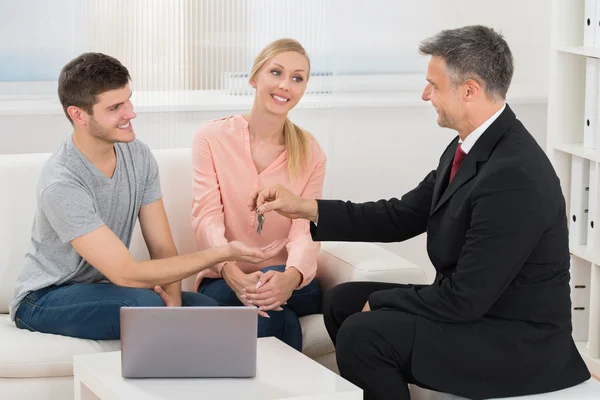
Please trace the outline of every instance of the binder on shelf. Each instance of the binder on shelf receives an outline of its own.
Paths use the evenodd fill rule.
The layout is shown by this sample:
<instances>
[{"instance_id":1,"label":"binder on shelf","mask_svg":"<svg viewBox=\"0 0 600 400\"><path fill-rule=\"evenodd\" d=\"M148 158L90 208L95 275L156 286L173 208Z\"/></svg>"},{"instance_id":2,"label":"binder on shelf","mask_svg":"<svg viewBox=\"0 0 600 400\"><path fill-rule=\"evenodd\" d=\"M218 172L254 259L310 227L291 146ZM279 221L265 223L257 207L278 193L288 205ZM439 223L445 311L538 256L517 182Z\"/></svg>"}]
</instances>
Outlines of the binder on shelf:
<instances>
[{"instance_id":1,"label":"binder on shelf","mask_svg":"<svg viewBox=\"0 0 600 400\"><path fill-rule=\"evenodd\" d=\"M598 99L600 65L600 59L586 58L585 98L584 113L584 133L583 137L584 147L594 149L596 148L598 131L597 133L598 115Z\"/></svg>"},{"instance_id":2,"label":"binder on shelf","mask_svg":"<svg viewBox=\"0 0 600 400\"><path fill-rule=\"evenodd\" d=\"M598 0L585 0L584 17L584 47L595 47L596 23L596 12L597 4Z\"/></svg>"},{"instance_id":3,"label":"binder on shelf","mask_svg":"<svg viewBox=\"0 0 600 400\"><path fill-rule=\"evenodd\" d=\"M596 235L597 228L595 225L595 221L597 214L597 195L598 191L597 184L597 166L595 162L590 162L589 171L589 191L588 212L587 235L587 243L588 249L594 249L598 247Z\"/></svg>"},{"instance_id":4,"label":"binder on shelf","mask_svg":"<svg viewBox=\"0 0 600 400\"><path fill-rule=\"evenodd\" d=\"M595 1L590 0L586 0L585 7L586 14L589 6L590 11L590 15L593 11L595 17L593 26L594 32L594 43L590 47L600 48L600 0L596 0L595 4L591 4ZM584 31L584 47L585 45L585 29ZM587 28L587 20L586 18L585 25Z\"/></svg>"},{"instance_id":5,"label":"binder on shelf","mask_svg":"<svg viewBox=\"0 0 600 400\"><path fill-rule=\"evenodd\" d=\"M589 336L590 295L591 273L592 264L585 260L575 257L571 257L571 264L570 268L571 276L570 284L571 288L572 316L572 323L573 327L572 336L575 341L587 341Z\"/></svg>"},{"instance_id":6,"label":"binder on shelf","mask_svg":"<svg viewBox=\"0 0 600 400\"><path fill-rule=\"evenodd\" d=\"M573 155L572 157L571 174L570 208L569 225L569 238L571 244L580 245L585 245L587 242L589 191L589 183L590 161L586 159Z\"/></svg>"}]
</instances>

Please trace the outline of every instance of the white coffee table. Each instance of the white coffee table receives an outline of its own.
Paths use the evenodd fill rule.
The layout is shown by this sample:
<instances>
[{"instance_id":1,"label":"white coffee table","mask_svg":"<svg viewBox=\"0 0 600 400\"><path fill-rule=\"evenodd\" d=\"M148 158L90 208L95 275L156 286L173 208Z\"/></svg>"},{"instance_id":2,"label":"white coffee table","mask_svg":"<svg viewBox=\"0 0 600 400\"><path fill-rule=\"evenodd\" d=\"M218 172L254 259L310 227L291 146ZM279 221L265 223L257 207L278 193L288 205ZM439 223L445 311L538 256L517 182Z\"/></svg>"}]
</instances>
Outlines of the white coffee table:
<instances>
[{"instance_id":1,"label":"white coffee table","mask_svg":"<svg viewBox=\"0 0 600 400\"><path fill-rule=\"evenodd\" d=\"M232 399L255 400L285 399L289 400L318 399L361 400L363 396L361 389L306 356L273 337L258 339L257 360L257 376L252 378L152 379L124 379L121 375L121 352L107 352L74 356L74 380L75 400L100 399L104 400L129 399L207 399Z\"/></svg>"}]
</instances>

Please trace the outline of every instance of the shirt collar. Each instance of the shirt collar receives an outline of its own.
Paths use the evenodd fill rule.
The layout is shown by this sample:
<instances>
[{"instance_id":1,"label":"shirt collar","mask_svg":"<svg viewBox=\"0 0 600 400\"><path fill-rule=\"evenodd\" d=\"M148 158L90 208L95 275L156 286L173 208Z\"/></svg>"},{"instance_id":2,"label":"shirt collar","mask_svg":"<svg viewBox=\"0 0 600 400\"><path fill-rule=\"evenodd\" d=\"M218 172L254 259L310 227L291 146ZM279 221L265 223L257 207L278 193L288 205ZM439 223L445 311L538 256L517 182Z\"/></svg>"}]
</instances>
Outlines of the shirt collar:
<instances>
[{"instance_id":1,"label":"shirt collar","mask_svg":"<svg viewBox=\"0 0 600 400\"><path fill-rule=\"evenodd\" d=\"M476 142L479 138L487 129L499 116L506 108L506 104L505 102L501 109L494 114L487 120L467 136L463 142L460 138L458 143L462 143L461 148L466 154L470 151Z\"/></svg>"}]
</instances>

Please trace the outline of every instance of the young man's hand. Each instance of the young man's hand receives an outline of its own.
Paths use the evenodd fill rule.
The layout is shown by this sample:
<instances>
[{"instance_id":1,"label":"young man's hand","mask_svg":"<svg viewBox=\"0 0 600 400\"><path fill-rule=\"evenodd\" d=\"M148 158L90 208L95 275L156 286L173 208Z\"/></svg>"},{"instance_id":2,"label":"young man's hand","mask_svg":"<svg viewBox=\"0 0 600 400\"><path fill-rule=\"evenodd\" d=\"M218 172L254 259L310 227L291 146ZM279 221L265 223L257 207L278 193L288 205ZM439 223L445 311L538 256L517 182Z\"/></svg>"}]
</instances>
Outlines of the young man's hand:
<instances>
[{"instance_id":1,"label":"young man's hand","mask_svg":"<svg viewBox=\"0 0 600 400\"><path fill-rule=\"evenodd\" d=\"M181 297L177 298L167 293L162 287L158 285L154 287L154 291L161 296L162 299L167 307L178 307L182 305L182 302Z\"/></svg>"},{"instance_id":2,"label":"young man's hand","mask_svg":"<svg viewBox=\"0 0 600 400\"><path fill-rule=\"evenodd\" d=\"M258 248L249 246L239 241L233 241L227 244L227 248L229 256L229 260L246 262L254 264L259 264L273 257L282 251L282 250L289 241L290 239L286 238L275 241L264 247Z\"/></svg>"}]
</instances>

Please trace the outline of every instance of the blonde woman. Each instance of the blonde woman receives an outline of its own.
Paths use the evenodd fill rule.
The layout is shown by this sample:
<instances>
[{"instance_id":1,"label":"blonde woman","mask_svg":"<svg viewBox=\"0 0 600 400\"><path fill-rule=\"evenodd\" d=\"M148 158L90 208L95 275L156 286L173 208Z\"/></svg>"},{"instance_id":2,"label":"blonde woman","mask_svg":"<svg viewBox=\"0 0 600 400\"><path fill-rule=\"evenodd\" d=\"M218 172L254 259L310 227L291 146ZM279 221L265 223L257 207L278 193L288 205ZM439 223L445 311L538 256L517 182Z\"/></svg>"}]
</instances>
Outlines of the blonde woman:
<instances>
[{"instance_id":1,"label":"blonde woman","mask_svg":"<svg viewBox=\"0 0 600 400\"><path fill-rule=\"evenodd\" d=\"M321 294L319 285L315 278L317 266L316 260L320 245L312 241L308 222L303 220L291 220L274 213L266 218L260 232L257 213L248 211L247 201L249 194L258 188L279 184L290 188L296 195L309 198L321 198L325 174L326 156L314 137L290 121L287 115L303 96L310 73L310 61L304 49L296 40L281 39L271 43L257 55L248 82L256 92L251 112L209 122L200 128L193 138L193 196L192 223L199 249L208 249L239 239L252 246L263 246L276 239L288 238L287 250L265 263L254 265L247 263L224 262L197 275L196 285L198 292L213 298L221 305L253 305L259 308L258 337L274 336L298 350L302 350L302 335L298 317L321 312ZM259 297L253 301L247 301L244 288L260 287Z\"/></svg>"}]
</instances>

